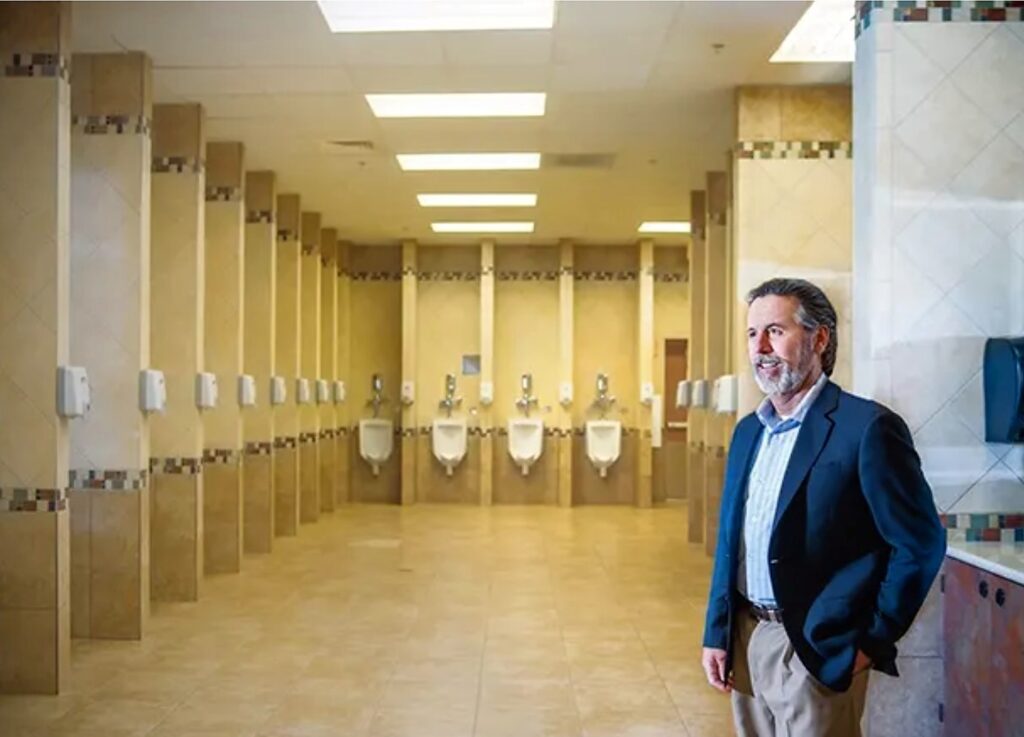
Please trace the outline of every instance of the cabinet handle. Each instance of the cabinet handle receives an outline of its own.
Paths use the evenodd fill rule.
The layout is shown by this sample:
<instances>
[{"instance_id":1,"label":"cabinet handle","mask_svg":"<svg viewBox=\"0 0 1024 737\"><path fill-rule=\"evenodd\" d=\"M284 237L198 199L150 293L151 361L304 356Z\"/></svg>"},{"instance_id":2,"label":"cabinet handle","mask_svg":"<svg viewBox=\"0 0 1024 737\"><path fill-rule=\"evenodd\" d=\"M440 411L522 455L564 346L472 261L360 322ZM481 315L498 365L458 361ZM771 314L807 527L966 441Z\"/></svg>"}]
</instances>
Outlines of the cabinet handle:
<instances>
[{"instance_id":1,"label":"cabinet handle","mask_svg":"<svg viewBox=\"0 0 1024 737\"><path fill-rule=\"evenodd\" d=\"M982 598L987 598L989 591L989 587L988 582L983 580L984 581L979 582L978 589L979 593Z\"/></svg>"},{"instance_id":2,"label":"cabinet handle","mask_svg":"<svg viewBox=\"0 0 1024 737\"><path fill-rule=\"evenodd\" d=\"M1006 595L1005 591L1001 588L997 588L995 595L995 601L998 606L1001 607L1005 604L1006 599Z\"/></svg>"}]
</instances>

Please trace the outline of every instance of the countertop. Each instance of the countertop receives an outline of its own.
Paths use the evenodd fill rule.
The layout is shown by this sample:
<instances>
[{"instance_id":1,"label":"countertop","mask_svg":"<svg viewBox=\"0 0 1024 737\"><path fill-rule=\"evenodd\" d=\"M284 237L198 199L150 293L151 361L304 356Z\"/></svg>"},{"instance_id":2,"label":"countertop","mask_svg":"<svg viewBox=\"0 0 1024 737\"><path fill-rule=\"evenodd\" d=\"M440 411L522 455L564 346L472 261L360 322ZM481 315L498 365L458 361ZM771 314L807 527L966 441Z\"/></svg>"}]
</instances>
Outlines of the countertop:
<instances>
[{"instance_id":1,"label":"countertop","mask_svg":"<svg viewBox=\"0 0 1024 737\"><path fill-rule=\"evenodd\" d=\"M961 561L1024 586L1024 542L995 542L967 541L951 535L948 541L947 556Z\"/></svg>"}]
</instances>

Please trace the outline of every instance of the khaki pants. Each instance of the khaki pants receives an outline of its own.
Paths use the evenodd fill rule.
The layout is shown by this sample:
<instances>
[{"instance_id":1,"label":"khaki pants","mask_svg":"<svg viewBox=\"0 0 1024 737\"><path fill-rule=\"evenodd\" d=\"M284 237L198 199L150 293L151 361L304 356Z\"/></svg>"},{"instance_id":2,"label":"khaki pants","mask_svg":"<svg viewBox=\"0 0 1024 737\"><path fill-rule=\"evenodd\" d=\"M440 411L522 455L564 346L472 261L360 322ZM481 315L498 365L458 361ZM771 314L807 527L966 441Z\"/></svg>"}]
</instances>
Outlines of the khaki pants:
<instances>
[{"instance_id":1,"label":"khaki pants","mask_svg":"<svg viewBox=\"0 0 1024 737\"><path fill-rule=\"evenodd\" d=\"M782 624L755 621L747 611L739 611L735 625L733 667L734 688L731 699L737 734L741 737L860 737L860 720L864 710L868 676L867 671L857 674L849 690L842 693L833 691L824 686L811 675L797 657Z\"/></svg>"}]
</instances>

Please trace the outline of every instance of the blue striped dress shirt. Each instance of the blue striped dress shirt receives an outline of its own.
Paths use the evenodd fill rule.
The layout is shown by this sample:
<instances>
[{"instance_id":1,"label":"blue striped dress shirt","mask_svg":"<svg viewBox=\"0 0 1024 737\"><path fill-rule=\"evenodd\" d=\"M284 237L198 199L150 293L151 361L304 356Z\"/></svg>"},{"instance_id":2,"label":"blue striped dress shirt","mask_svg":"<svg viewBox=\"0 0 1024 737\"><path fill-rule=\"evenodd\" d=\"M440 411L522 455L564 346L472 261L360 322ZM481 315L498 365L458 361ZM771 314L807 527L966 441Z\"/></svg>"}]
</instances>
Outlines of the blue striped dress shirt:
<instances>
[{"instance_id":1,"label":"blue striped dress shirt","mask_svg":"<svg viewBox=\"0 0 1024 737\"><path fill-rule=\"evenodd\" d=\"M768 549L779 497L785 473L799 434L799 430L809 409L828 381L828 377L823 373L800 403L791 417L783 418L777 414L770 400L766 398L757 409L756 414L764 426L755 460L750 473L746 494L743 534L740 542L739 567L737 579L739 592L752 603L773 608L776 604L769 568Z\"/></svg>"}]
</instances>

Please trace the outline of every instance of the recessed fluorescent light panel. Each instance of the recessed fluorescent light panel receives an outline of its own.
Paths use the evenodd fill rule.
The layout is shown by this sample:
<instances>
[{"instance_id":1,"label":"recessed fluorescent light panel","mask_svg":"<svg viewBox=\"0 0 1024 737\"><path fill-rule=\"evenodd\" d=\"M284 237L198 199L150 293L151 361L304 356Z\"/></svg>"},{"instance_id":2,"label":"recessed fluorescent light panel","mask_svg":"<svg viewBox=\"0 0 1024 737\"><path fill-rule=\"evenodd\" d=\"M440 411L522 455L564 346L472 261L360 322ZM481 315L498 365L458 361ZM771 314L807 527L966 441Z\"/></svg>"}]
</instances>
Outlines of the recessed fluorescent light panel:
<instances>
[{"instance_id":1,"label":"recessed fluorescent light panel","mask_svg":"<svg viewBox=\"0 0 1024 737\"><path fill-rule=\"evenodd\" d=\"M401 168L406 171L469 170L527 170L540 168L540 153L476 153L474 154L398 154L396 157Z\"/></svg>"},{"instance_id":2,"label":"recessed fluorescent light panel","mask_svg":"<svg viewBox=\"0 0 1024 737\"><path fill-rule=\"evenodd\" d=\"M319 7L331 31L337 33L441 31L550 29L554 26L555 0L318 0Z\"/></svg>"},{"instance_id":3,"label":"recessed fluorescent light panel","mask_svg":"<svg viewBox=\"0 0 1024 737\"><path fill-rule=\"evenodd\" d=\"M687 221L646 221L641 224L638 230L641 233L660 233L687 234L691 232L691 224Z\"/></svg>"},{"instance_id":4,"label":"recessed fluorescent light panel","mask_svg":"<svg viewBox=\"0 0 1024 737\"><path fill-rule=\"evenodd\" d=\"M775 63L819 62L852 63L855 56L855 6L853 0L814 0L769 60Z\"/></svg>"},{"instance_id":5,"label":"recessed fluorescent light panel","mask_svg":"<svg viewBox=\"0 0 1024 737\"><path fill-rule=\"evenodd\" d=\"M437 118L460 117L533 117L545 115L546 93L440 93L436 94L366 94L366 99L376 117L381 118Z\"/></svg>"},{"instance_id":6,"label":"recessed fluorescent light panel","mask_svg":"<svg viewBox=\"0 0 1024 737\"><path fill-rule=\"evenodd\" d=\"M482 233L486 234L499 233L532 233L534 229L534 222L435 222L430 225L434 233Z\"/></svg>"},{"instance_id":7,"label":"recessed fluorescent light panel","mask_svg":"<svg viewBox=\"0 0 1024 737\"><path fill-rule=\"evenodd\" d=\"M537 194L515 193L504 193L442 194L420 194L416 196L421 207L536 207L537 199Z\"/></svg>"}]
</instances>

